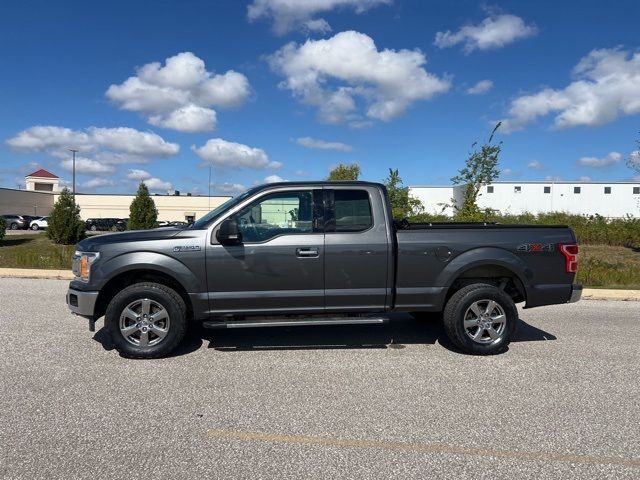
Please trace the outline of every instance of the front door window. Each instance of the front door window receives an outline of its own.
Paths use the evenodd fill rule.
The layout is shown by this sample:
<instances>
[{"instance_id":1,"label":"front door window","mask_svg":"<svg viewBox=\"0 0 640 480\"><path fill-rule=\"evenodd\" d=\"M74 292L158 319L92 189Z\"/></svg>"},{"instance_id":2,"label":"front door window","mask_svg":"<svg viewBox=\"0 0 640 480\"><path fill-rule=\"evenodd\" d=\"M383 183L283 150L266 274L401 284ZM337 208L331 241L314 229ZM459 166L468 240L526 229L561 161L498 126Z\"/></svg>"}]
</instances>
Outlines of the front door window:
<instances>
[{"instance_id":1,"label":"front door window","mask_svg":"<svg viewBox=\"0 0 640 480\"><path fill-rule=\"evenodd\" d=\"M279 192L267 195L247 206L234 215L241 231L243 243L264 242L281 235L293 235L311 233L313 229L313 200L312 191L295 191Z\"/></svg>"}]
</instances>

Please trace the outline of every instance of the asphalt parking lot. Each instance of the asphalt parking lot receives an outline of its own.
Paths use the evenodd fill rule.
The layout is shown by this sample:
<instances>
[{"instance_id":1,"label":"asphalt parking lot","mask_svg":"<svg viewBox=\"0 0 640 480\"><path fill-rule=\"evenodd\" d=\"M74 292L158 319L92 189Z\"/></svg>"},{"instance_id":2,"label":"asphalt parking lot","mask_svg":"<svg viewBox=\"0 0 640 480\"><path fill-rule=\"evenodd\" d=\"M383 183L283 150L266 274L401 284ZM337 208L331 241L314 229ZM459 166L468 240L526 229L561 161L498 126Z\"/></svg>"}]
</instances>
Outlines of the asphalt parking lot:
<instances>
[{"instance_id":1,"label":"asphalt parking lot","mask_svg":"<svg viewBox=\"0 0 640 480\"><path fill-rule=\"evenodd\" d=\"M155 361L122 359L111 347L99 321L97 333L90 333L84 320L68 314L64 301L66 281L1 278L0 287L0 478L291 478L385 478L640 478L640 306L639 302L583 301L577 304L521 311L522 327L507 353L492 357L476 357L459 354L447 343L437 322L423 323L401 315L385 326L283 328L246 331L193 331L176 356Z\"/></svg>"}]
</instances>

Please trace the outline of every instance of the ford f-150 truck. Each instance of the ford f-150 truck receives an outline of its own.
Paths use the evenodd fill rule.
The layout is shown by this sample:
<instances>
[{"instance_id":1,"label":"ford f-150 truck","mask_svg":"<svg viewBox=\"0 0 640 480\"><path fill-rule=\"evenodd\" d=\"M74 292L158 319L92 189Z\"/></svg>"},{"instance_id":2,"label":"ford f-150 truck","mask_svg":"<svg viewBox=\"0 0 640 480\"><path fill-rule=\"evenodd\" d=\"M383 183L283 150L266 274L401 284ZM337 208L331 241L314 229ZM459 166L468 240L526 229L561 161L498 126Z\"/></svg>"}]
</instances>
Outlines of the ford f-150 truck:
<instances>
[{"instance_id":1,"label":"ford f-150 truck","mask_svg":"<svg viewBox=\"0 0 640 480\"><path fill-rule=\"evenodd\" d=\"M216 328L382 323L390 312L408 312L419 318L425 312L441 312L447 336L462 351L475 354L494 354L505 350L519 322L516 303L525 302L525 308L578 301L583 287L573 283L577 268L578 247L572 230L565 226L537 226L472 223L439 223L417 224L393 220L385 186L366 182L295 182L257 186L219 206L190 226L126 232L91 237L78 243L72 266L75 277L68 288L67 303L73 313L88 318L91 331L102 316L116 348L127 357L152 358L169 354L181 342L191 321L202 322L205 327Z\"/></svg>"}]
</instances>

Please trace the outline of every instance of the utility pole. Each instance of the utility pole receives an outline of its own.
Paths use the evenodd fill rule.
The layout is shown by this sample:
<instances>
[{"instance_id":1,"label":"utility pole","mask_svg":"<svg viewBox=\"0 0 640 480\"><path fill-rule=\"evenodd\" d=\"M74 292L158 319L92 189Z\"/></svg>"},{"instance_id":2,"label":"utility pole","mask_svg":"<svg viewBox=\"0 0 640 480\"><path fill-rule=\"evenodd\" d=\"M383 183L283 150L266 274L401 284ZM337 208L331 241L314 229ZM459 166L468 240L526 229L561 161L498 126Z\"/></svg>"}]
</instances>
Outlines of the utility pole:
<instances>
[{"instance_id":1,"label":"utility pole","mask_svg":"<svg viewBox=\"0 0 640 480\"><path fill-rule=\"evenodd\" d=\"M76 154L79 150L75 149L72 148L68 150L72 152L73 158L72 162L73 164L73 176L72 191L74 203L75 203L75 196L76 186L75 188L76 182Z\"/></svg>"}]
</instances>

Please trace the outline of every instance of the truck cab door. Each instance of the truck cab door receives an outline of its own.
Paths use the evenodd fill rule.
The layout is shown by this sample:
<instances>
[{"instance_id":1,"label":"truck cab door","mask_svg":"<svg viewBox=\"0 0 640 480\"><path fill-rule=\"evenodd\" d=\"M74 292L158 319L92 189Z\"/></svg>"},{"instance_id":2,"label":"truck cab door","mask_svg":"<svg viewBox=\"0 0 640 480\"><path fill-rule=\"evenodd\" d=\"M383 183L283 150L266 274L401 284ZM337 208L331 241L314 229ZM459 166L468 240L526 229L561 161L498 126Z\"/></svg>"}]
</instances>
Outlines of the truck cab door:
<instances>
[{"instance_id":1,"label":"truck cab door","mask_svg":"<svg viewBox=\"0 0 640 480\"><path fill-rule=\"evenodd\" d=\"M324 246L322 190L297 186L268 191L254 199L231 215L237 225L241 240L236 245L223 245L216 241L216 228L212 233L211 241L207 248L206 265L209 296L210 314L253 314L320 313L324 312Z\"/></svg>"},{"instance_id":2,"label":"truck cab door","mask_svg":"<svg viewBox=\"0 0 640 480\"><path fill-rule=\"evenodd\" d=\"M391 303L391 290L393 279L393 259L389 226L392 219L386 219L386 204L380 189L372 186L351 186L324 188L325 212L327 219L325 226L325 297L326 311L385 311Z\"/></svg>"}]
</instances>

